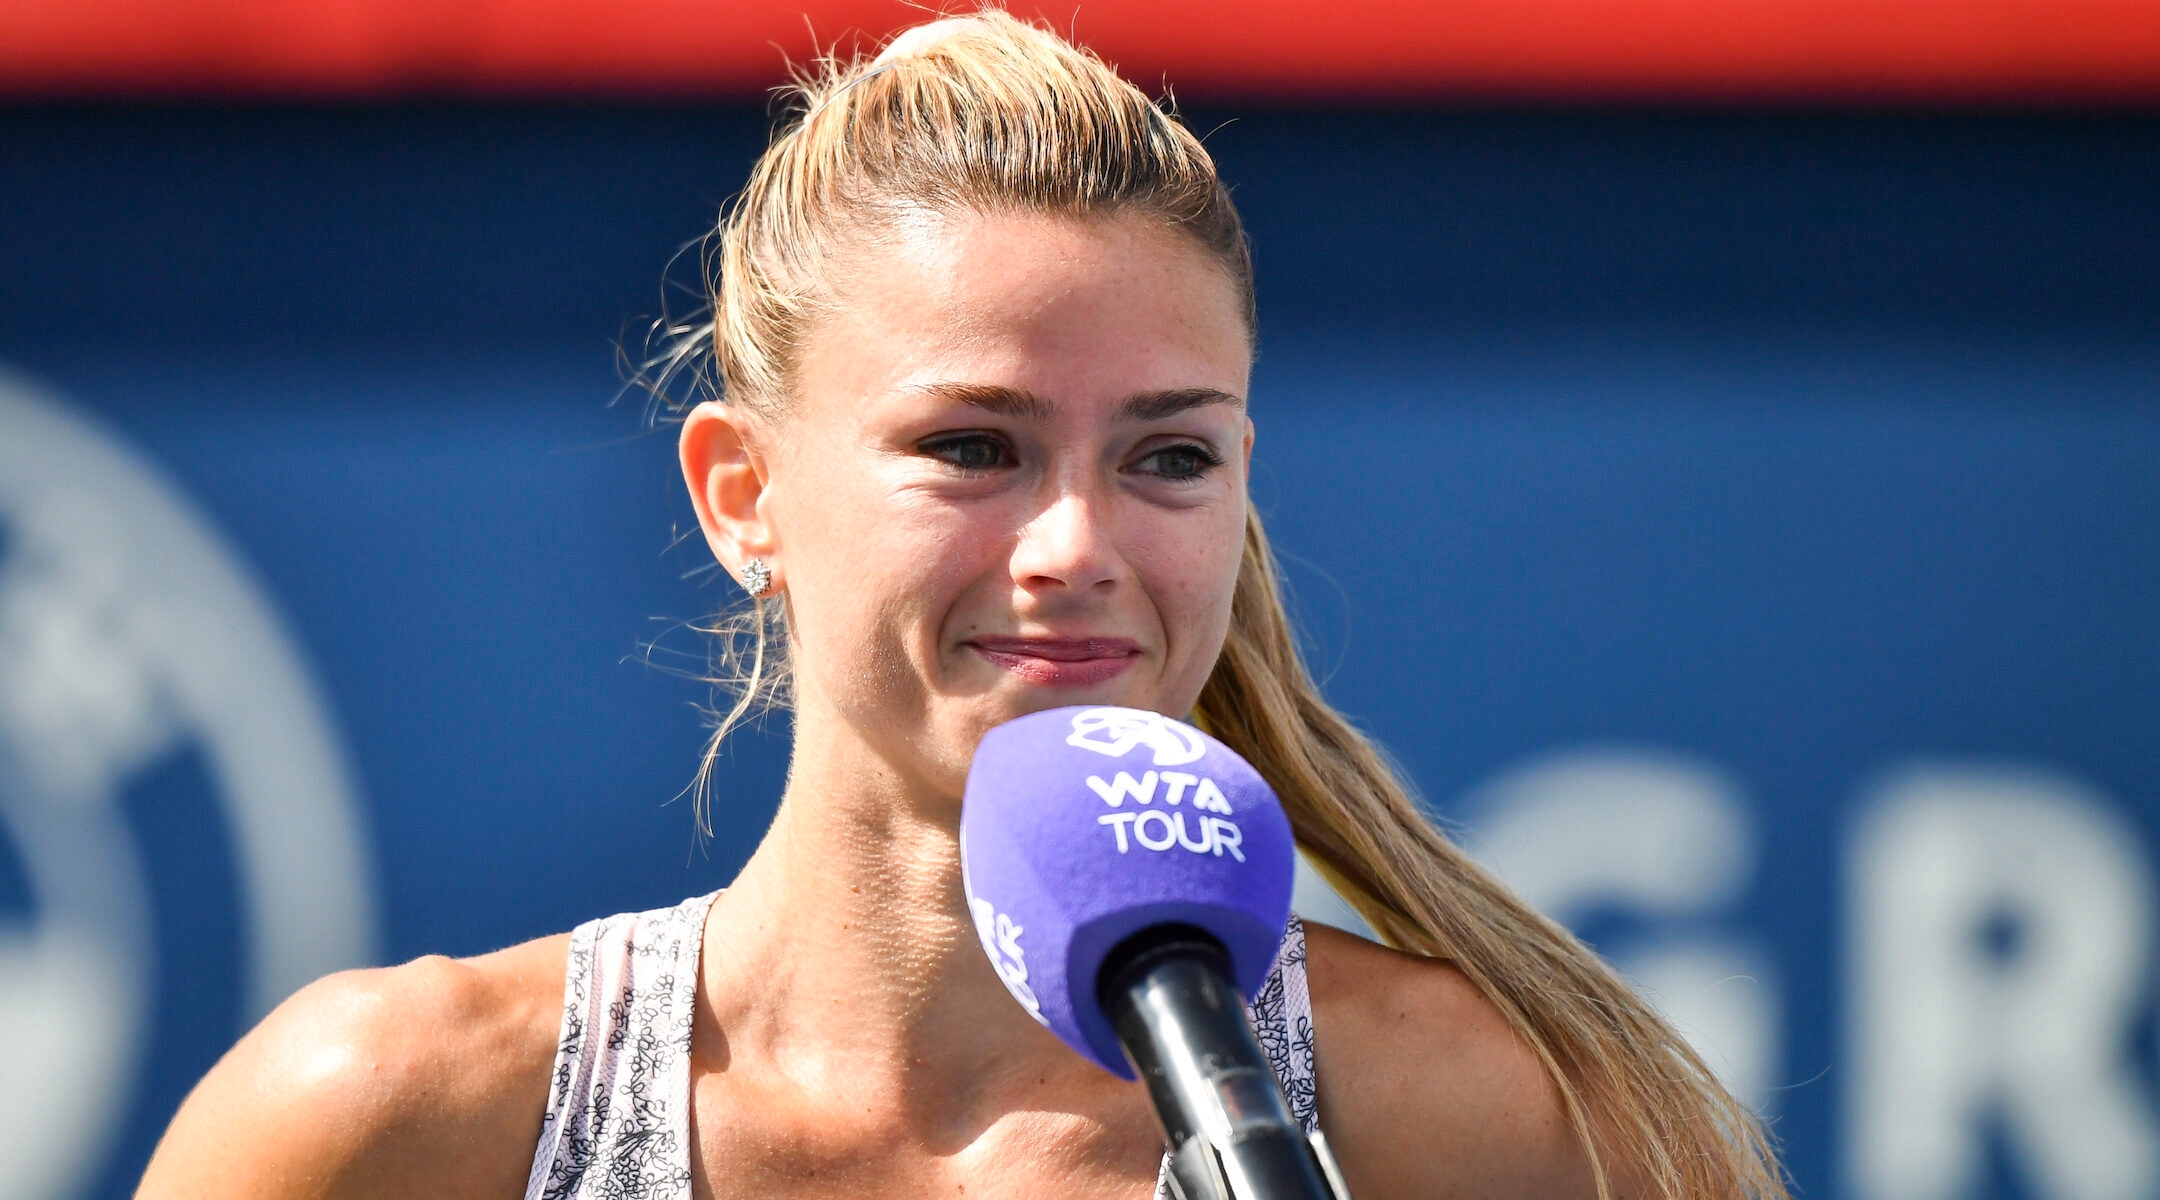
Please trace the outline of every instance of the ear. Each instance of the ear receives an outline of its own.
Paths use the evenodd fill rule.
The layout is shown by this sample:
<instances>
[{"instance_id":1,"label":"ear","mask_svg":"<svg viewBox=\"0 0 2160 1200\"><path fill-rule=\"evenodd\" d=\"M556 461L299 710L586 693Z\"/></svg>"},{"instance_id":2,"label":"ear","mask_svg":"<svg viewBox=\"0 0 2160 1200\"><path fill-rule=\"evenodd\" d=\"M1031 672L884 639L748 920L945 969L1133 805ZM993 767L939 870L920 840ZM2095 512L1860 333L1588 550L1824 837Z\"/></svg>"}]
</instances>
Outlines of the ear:
<instances>
[{"instance_id":1,"label":"ear","mask_svg":"<svg viewBox=\"0 0 2160 1200\"><path fill-rule=\"evenodd\" d=\"M699 524L717 561L740 582L745 564L752 558L765 559L777 588L785 570L778 560L778 544L764 511L769 475L762 445L763 422L742 408L708 400L695 406L684 419L678 448L684 476Z\"/></svg>"}]
</instances>

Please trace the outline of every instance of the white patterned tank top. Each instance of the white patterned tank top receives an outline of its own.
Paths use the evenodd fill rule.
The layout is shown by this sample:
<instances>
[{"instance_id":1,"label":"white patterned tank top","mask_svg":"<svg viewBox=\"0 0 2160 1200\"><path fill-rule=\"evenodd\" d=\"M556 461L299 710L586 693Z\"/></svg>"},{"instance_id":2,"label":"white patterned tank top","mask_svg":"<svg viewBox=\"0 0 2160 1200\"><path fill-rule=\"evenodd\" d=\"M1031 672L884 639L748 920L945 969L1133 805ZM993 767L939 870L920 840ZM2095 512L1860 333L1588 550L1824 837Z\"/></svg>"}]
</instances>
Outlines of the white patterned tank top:
<instances>
[{"instance_id":1,"label":"white patterned tank top","mask_svg":"<svg viewBox=\"0 0 2160 1200\"><path fill-rule=\"evenodd\" d=\"M569 950L564 1008L546 1112L525 1193L526 1200L689 1200L692 1194L689 1145L689 1070L694 1007L704 923L716 892L667 909L614 916L586 923L574 931ZM1294 1114L1308 1132L1317 1127L1313 1035L1302 923L1292 916L1274 969L1247 1011ZM1169 1197L1167 1173L1158 1176L1157 1200Z\"/></svg>"}]
</instances>

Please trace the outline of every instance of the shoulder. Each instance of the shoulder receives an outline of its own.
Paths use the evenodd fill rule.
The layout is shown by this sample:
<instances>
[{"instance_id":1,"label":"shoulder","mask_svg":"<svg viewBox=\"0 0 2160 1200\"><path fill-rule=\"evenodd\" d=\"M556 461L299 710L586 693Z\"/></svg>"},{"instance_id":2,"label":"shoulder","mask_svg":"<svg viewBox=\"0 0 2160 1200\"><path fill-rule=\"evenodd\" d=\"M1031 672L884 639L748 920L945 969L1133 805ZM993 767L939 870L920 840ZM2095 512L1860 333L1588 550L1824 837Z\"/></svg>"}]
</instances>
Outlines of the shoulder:
<instances>
[{"instance_id":1,"label":"shoulder","mask_svg":"<svg viewBox=\"0 0 2160 1200\"><path fill-rule=\"evenodd\" d=\"M396 967L345 972L319 980L289 998L235 1046L190 1095L161 1142L138 1194L140 1200L177 1200L213 1196L516 1195L522 1191L544 1112L559 1020L569 936L561 934L474 959L424 958Z\"/></svg>"},{"instance_id":2,"label":"shoulder","mask_svg":"<svg viewBox=\"0 0 2160 1200\"><path fill-rule=\"evenodd\" d=\"M1321 1122L1355 1193L1363 1200L1397 1197L1559 1197L1595 1195L1586 1156L1539 1059L1490 1001L1452 964L1396 951L1324 925L1307 924L1308 976L1313 1005Z\"/></svg>"}]
</instances>

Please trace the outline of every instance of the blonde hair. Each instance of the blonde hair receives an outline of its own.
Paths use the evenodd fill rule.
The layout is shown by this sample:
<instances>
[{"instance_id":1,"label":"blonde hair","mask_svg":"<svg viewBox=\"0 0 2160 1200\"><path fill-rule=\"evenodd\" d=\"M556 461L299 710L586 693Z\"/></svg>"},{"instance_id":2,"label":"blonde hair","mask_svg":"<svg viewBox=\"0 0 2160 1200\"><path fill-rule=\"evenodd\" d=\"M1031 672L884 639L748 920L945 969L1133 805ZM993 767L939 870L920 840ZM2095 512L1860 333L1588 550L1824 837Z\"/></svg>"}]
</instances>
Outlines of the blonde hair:
<instances>
[{"instance_id":1,"label":"blonde hair","mask_svg":"<svg viewBox=\"0 0 2160 1200\"><path fill-rule=\"evenodd\" d=\"M795 80L796 113L783 123L716 231L709 320L672 328L676 349L658 362L660 384L714 356L722 400L772 414L787 407L793 366L819 312L835 302L833 258L915 212L1014 211L1078 217L1134 213L1186 232L1225 268L1252 312L1252 265L1240 219L1205 147L1189 129L1094 57L1050 32L993 9L912 29L876 59L824 57ZM1583 943L1521 902L1433 826L1379 750L1325 702L1300 658L1267 539L1256 514L1248 517L1228 639L1194 712L1198 723L1250 760L1278 790L1300 844L1330 881L1392 946L1453 962L1541 1059L1591 1160L1600 1198L1614 1194L1607 1162L1616 1153L1653 1193L1668 1200L1785 1196L1772 1152L1754 1116L1722 1087L1698 1055ZM720 681L734 692L699 773L700 796L723 738L764 704L786 700L785 626L779 604L756 600L719 626Z\"/></svg>"}]
</instances>

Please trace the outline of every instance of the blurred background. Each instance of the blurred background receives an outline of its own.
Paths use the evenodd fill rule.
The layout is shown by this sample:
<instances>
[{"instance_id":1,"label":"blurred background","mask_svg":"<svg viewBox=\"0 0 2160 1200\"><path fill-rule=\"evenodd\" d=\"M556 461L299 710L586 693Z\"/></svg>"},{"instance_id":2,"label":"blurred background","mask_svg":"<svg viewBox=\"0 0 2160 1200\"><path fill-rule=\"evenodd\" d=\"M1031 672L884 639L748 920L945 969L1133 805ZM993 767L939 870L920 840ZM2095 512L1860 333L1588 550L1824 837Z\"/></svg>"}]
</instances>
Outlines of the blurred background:
<instances>
[{"instance_id":1,"label":"blurred background","mask_svg":"<svg viewBox=\"0 0 2160 1200\"><path fill-rule=\"evenodd\" d=\"M1782 1138L1801 1195L1869 1200L2160 1197L2160 980L2154 970L2160 783L2160 4L2150 0L1354 0L1323 6L1094 0L1047 13L1153 91L1168 83L1234 183L1257 245L1262 311L1256 479L1327 691L1396 752L1435 812L1528 895L1587 935L1684 1025ZM736 596L706 569L671 450L623 379L670 279L695 284L697 239L762 147L784 60L921 19L901 3L345 0L0 0L0 1200L124 1197L185 1090L260 1013L323 971L432 953L469 954L720 886L762 832L785 767L785 719L732 744L718 779L715 839L699 844L685 798L703 736L695 622Z\"/></svg>"}]
</instances>

